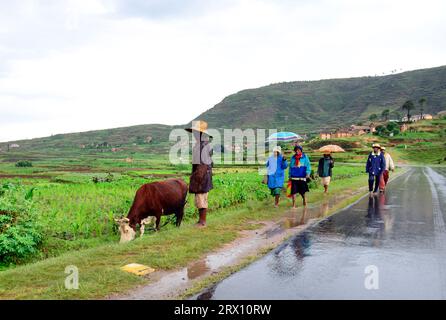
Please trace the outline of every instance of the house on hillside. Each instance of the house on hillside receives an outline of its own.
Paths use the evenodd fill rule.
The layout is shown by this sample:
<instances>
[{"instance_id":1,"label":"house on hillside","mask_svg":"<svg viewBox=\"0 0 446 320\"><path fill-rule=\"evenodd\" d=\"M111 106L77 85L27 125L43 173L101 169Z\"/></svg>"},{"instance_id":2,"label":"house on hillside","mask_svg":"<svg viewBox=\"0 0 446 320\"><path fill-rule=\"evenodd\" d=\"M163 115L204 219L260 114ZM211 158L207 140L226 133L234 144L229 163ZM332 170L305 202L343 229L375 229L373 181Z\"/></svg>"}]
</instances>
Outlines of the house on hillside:
<instances>
[{"instance_id":1,"label":"house on hillside","mask_svg":"<svg viewBox=\"0 0 446 320\"><path fill-rule=\"evenodd\" d=\"M373 123L368 126L362 126L352 125L350 128L350 130L357 133L357 134L354 135L359 135L368 133L372 133L376 131L376 128L374 124Z\"/></svg>"},{"instance_id":2,"label":"house on hillside","mask_svg":"<svg viewBox=\"0 0 446 320\"><path fill-rule=\"evenodd\" d=\"M324 140L331 139L331 133L320 133L319 136L320 139Z\"/></svg>"},{"instance_id":3,"label":"house on hillside","mask_svg":"<svg viewBox=\"0 0 446 320\"><path fill-rule=\"evenodd\" d=\"M410 122L416 122L424 119L425 120L432 120L433 118L434 117L430 114L423 114L422 116L418 114L419 115L412 115L410 118ZM408 120L407 116L404 116L401 121L404 122L408 122Z\"/></svg>"},{"instance_id":4,"label":"house on hillside","mask_svg":"<svg viewBox=\"0 0 446 320\"><path fill-rule=\"evenodd\" d=\"M8 146L10 147L8 148L12 148L10 149L15 148L20 148L20 145L18 144L12 144Z\"/></svg>"},{"instance_id":5,"label":"house on hillside","mask_svg":"<svg viewBox=\"0 0 446 320\"><path fill-rule=\"evenodd\" d=\"M319 133L319 139L324 140L336 138L340 138L356 136L363 135L368 133L372 133L376 132L376 128L374 124L373 123L368 126L363 126L351 125L350 127L337 130L336 132L332 133L325 132Z\"/></svg>"},{"instance_id":6,"label":"house on hillside","mask_svg":"<svg viewBox=\"0 0 446 320\"><path fill-rule=\"evenodd\" d=\"M338 131L337 131L331 135L333 139L334 138L340 138L349 137L353 136L353 132L347 129L342 129Z\"/></svg>"},{"instance_id":7,"label":"house on hillside","mask_svg":"<svg viewBox=\"0 0 446 320\"><path fill-rule=\"evenodd\" d=\"M402 133L408 130L408 128L407 124L403 123L404 124L400 125L399 130L400 128L400 132L402 132Z\"/></svg>"}]
</instances>

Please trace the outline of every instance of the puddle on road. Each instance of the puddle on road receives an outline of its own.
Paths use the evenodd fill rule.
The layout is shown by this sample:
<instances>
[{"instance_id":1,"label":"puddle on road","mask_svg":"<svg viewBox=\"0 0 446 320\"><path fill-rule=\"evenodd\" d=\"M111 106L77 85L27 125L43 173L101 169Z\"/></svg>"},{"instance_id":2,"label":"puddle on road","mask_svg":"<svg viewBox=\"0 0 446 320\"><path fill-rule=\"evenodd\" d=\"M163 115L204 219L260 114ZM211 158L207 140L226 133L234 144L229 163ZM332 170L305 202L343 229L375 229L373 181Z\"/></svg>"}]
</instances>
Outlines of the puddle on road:
<instances>
[{"instance_id":1,"label":"puddle on road","mask_svg":"<svg viewBox=\"0 0 446 320\"><path fill-rule=\"evenodd\" d=\"M321 204L314 206L310 205L302 209L295 210L291 209L289 213L283 220L280 225L280 227L285 229L292 228L303 225L307 224L310 220L319 219L326 217L332 209L342 201L348 199L357 192L352 194L344 195L336 195L329 198L327 197Z\"/></svg>"},{"instance_id":2,"label":"puddle on road","mask_svg":"<svg viewBox=\"0 0 446 320\"><path fill-rule=\"evenodd\" d=\"M249 235L225 246L217 252L212 254L207 255L204 259L201 259L192 263L187 267L174 272L161 272L157 275L148 277L153 279L154 283L145 286L124 297L111 297L111 299L172 299L189 286L192 280L198 279L204 276L215 274L223 268L227 266L235 265L248 255L255 254L257 250L265 246L265 232L253 231L249 231ZM282 239L279 236L275 241L279 244ZM265 230L271 227L272 223L264 227Z\"/></svg>"}]
</instances>

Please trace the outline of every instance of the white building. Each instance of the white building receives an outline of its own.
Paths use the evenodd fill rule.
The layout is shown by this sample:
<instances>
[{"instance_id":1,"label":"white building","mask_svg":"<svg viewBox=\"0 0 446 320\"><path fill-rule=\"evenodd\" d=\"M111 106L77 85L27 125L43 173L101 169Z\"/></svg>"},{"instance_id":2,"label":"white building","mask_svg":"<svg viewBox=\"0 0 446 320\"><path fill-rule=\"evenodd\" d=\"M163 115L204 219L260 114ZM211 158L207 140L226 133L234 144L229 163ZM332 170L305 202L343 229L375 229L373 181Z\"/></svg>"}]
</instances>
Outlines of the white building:
<instances>
[{"instance_id":1,"label":"white building","mask_svg":"<svg viewBox=\"0 0 446 320\"><path fill-rule=\"evenodd\" d=\"M410 120L412 122L416 122L424 119L425 120L432 120L433 118L434 117L430 114L423 114L423 116L419 115L411 115ZM408 120L407 116L404 116L401 121L403 122L407 122Z\"/></svg>"}]
</instances>

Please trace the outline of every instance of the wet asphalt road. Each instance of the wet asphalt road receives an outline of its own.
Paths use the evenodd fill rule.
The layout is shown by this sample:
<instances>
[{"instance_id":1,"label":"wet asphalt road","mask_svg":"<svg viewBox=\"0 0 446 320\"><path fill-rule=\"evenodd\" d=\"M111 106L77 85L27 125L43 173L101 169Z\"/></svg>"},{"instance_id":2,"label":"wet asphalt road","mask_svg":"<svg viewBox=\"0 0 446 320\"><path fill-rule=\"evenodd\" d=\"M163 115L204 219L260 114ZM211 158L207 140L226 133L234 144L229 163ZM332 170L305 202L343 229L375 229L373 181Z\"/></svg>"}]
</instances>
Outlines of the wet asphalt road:
<instances>
[{"instance_id":1,"label":"wet asphalt road","mask_svg":"<svg viewBox=\"0 0 446 320\"><path fill-rule=\"evenodd\" d=\"M199 295L197 299L446 299L446 232L445 228L446 212L446 168L410 168L409 171L389 183L385 194L370 198L368 196L351 206L309 228L305 232L295 236L259 260Z\"/></svg>"}]
</instances>

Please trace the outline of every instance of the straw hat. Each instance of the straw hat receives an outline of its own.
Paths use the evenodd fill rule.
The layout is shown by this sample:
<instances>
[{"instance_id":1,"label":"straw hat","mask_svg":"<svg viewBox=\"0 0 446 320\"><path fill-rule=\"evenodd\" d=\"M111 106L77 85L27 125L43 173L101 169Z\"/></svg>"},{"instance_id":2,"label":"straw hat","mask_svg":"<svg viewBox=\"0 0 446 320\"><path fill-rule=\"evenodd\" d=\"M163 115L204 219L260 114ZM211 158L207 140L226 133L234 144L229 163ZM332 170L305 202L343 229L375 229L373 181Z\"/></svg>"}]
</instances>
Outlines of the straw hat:
<instances>
[{"instance_id":1,"label":"straw hat","mask_svg":"<svg viewBox=\"0 0 446 320\"><path fill-rule=\"evenodd\" d=\"M386 150L386 147L382 146L379 148L384 151Z\"/></svg>"},{"instance_id":2,"label":"straw hat","mask_svg":"<svg viewBox=\"0 0 446 320\"><path fill-rule=\"evenodd\" d=\"M192 121L192 126L193 127L184 129L189 132L197 131L203 133L204 133L211 137L208 133L207 128L208 130L208 123L204 121L200 120L195 120L197 121Z\"/></svg>"},{"instance_id":3,"label":"straw hat","mask_svg":"<svg viewBox=\"0 0 446 320\"><path fill-rule=\"evenodd\" d=\"M372 145L372 149L373 148L377 147L375 148L381 148L380 145L381 144L375 143Z\"/></svg>"}]
</instances>

